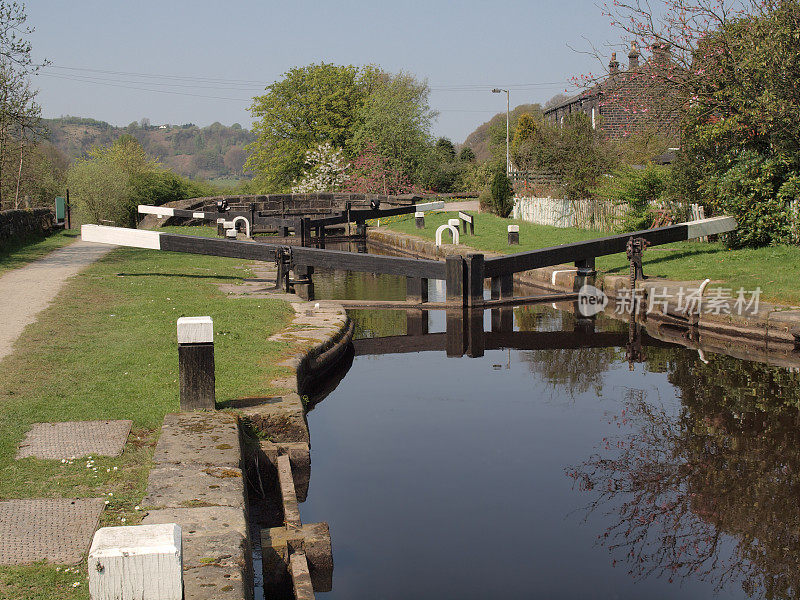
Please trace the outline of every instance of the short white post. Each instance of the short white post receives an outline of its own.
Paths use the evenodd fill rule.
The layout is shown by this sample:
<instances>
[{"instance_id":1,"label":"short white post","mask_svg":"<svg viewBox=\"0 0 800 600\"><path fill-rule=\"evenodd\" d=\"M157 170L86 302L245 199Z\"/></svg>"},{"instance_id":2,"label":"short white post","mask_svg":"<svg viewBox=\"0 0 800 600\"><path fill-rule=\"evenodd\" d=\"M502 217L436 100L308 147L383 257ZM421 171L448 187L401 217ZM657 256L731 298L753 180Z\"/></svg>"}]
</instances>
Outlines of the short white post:
<instances>
[{"instance_id":1,"label":"short white post","mask_svg":"<svg viewBox=\"0 0 800 600\"><path fill-rule=\"evenodd\" d=\"M181 528L175 523L101 528L94 535L88 558L89 589L91 600L183 600L183 569Z\"/></svg>"},{"instance_id":2,"label":"short white post","mask_svg":"<svg viewBox=\"0 0 800 600\"><path fill-rule=\"evenodd\" d=\"M460 227L460 220L456 218L457 219L449 219L447 224L454 228L460 232L459 225Z\"/></svg>"},{"instance_id":3,"label":"short white post","mask_svg":"<svg viewBox=\"0 0 800 600\"><path fill-rule=\"evenodd\" d=\"M425 213L423 212L415 212L415 220L416 228L419 229L424 229L425 227Z\"/></svg>"},{"instance_id":4,"label":"short white post","mask_svg":"<svg viewBox=\"0 0 800 600\"><path fill-rule=\"evenodd\" d=\"M508 245L519 245L519 225L508 225L507 229L508 233Z\"/></svg>"},{"instance_id":5,"label":"short white post","mask_svg":"<svg viewBox=\"0 0 800 600\"><path fill-rule=\"evenodd\" d=\"M180 317L177 322L178 353L179 359L180 402L181 410L215 410L215 371L213 321L209 315L200 317Z\"/></svg>"}]
</instances>

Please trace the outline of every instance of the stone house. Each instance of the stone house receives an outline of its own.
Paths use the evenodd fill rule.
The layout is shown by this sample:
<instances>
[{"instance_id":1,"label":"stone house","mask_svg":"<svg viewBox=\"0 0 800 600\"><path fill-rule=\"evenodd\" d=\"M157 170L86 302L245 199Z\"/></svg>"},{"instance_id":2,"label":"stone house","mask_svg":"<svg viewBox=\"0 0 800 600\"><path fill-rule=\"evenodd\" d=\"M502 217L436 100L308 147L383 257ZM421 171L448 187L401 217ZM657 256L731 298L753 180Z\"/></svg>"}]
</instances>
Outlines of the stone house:
<instances>
[{"instance_id":1,"label":"stone house","mask_svg":"<svg viewBox=\"0 0 800 600\"><path fill-rule=\"evenodd\" d=\"M580 112L590 118L593 128L600 128L611 139L624 138L639 129L649 128L672 137L676 136L679 104L677 100L677 83L681 71L672 59L668 44L653 44L650 58L641 63L641 54L634 41L628 56L628 70L622 70L614 52L611 57L608 77L602 82L544 111L544 119L554 125L562 124L568 115Z\"/></svg>"}]
</instances>

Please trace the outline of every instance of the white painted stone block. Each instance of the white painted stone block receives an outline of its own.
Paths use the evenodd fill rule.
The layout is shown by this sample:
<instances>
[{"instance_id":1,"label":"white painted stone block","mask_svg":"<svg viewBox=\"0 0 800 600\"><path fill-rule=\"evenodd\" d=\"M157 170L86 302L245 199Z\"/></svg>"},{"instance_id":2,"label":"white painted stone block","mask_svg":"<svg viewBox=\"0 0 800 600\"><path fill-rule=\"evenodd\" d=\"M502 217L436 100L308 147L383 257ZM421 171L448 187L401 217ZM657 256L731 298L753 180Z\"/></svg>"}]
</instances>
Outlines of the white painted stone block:
<instances>
[{"instance_id":1,"label":"white painted stone block","mask_svg":"<svg viewBox=\"0 0 800 600\"><path fill-rule=\"evenodd\" d=\"M415 212L414 216L416 217L414 218L420 218L425 216L425 213L423 212Z\"/></svg>"},{"instance_id":2,"label":"white painted stone block","mask_svg":"<svg viewBox=\"0 0 800 600\"><path fill-rule=\"evenodd\" d=\"M722 216L692 221L687 223L687 239L692 239L712 235L723 233L735 230L737 226L736 220L733 217Z\"/></svg>"},{"instance_id":3,"label":"white painted stone block","mask_svg":"<svg viewBox=\"0 0 800 600\"><path fill-rule=\"evenodd\" d=\"M88 558L89 588L91 600L183 600L181 528L176 523L102 528L95 533Z\"/></svg>"},{"instance_id":4,"label":"white painted stone block","mask_svg":"<svg viewBox=\"0 0 800 600\"><path fill-rule=\"evenodd\" d=\"M438 201L434 202L417 204L415 206L415 211L422 211L439 210L444 208L445 204L443 201Z\"/></svg>"},{"instance_id":5,"label":"white painted stone block","mask_svg":"<svg viewBox=\"0 0 800 600\"><path fill-rule=\"evenodd\" d=\"M449 219L448 221L448 225L455 227L458 227L460 224L460 220L456 218L457 219Z\"/></svg>"},{"instance_id":6,"label":"white painted stone block","mask_svg":"<svg viewBox=\"0 0 800 600\"><path fill-rule=\"evenodd\" d=\"M210 343L214 341L213 334L213 319L209 316L201 316L199 317L180 317L177 321L177 336L179 344L206 343Z\"/></svg>"},{"instance_id":7,"label":"white painted stone block","mask_svg":"<svg viewBox=\"0 0 800 600\"><path fill-rule=\"evenodd\" d=\"M85 241L116 245L153 249L160 249L160 233L154 231L87 224L81 226L81 239Z\"/></svg>"},{"instance_id":8,"label":"white painted stone block","mask_svg":"<svg viewBox=\"0 0 800 600\"><path fill-rule=\"evenodd\" d=\"M507 230L510 233L516 232L517 234L519 231L519 225L508 225Z\"/></svg>"},{"instance_id":9,"label":"white painted stone block","mask_svg":"<svg viewBox=\"0 0 800 600\"><path fill-rule=\"evenodd\" d=\"M237 231L233 228L228 228L230 229L226 229L225 233L227 238L230 238L235 239L237 236Z\"/></svg>"},{"instance_id":10,"label":"white painted stone block","mask_svg":"<svg viewBox=\"0 0 800 600\"><path fill-rule=\"evenodd\" d=\"M155 215L161 217L170 216L174 216L174 209L172 208L160 206L142 205L138 205L138 213L143 214L150 214Z\"/></svg>"}]
</instances>

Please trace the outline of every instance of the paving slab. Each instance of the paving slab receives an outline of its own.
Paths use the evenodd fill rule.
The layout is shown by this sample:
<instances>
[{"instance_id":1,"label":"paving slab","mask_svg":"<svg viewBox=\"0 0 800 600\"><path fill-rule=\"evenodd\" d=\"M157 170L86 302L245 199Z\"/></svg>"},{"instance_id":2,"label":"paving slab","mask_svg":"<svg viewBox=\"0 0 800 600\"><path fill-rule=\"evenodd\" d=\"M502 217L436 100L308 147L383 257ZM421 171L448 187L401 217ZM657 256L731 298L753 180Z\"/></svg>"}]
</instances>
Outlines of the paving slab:
<instances>
[{"instance_id":1,"label":"paving slab","mask_svg":"<svg viewBox=\"0 0 800 600\"><path fill-rule=\"evenodd\" d=\"M17 499L0 501L0 565L13 565L28 564L45 560L55 564L75 564L80 562L89 548L104 505L103 498L84 499Z\"/></svg>"},{"instance_id":2,"label":"paving slab","mask_svg":"<svg viewBox=\"0 0 800 600\"><path fill-rule=\"evenodd\" d=\"M156 465L177 464L190 462L221 467L239 468L241 460L239 452L239 431L236 416L221 412L198 411L194 412L166 414L153 459Z\"/></svg>"},{"instance_id":3,"label":"paving slab","mask_svg":"<svg viewBox=\"0 0 800 600\"><path fill-rule=\"evenodd\" d=\"M131 420L113 420L111 421L92 421L45 423L34 423L19 446L16 459L31 457L42 459L69 459L92 455L107 456L119 456L122 452L132 425Z\"/></svg>"},{"instance_id":4,"label":"paving slab","mask_svg":"<svg viewBox=\"0 0 800 600\"><path fill-rule=\"evenodd\" d=\"M251 597L252 561L247 534L247 524L242 509L227 507L198 507L194 508L175 508L150 511L143 520L143 524L176 523L182 527L183 543L184 596L188 600L240 600Z\"/></svg>"}]
</instances>

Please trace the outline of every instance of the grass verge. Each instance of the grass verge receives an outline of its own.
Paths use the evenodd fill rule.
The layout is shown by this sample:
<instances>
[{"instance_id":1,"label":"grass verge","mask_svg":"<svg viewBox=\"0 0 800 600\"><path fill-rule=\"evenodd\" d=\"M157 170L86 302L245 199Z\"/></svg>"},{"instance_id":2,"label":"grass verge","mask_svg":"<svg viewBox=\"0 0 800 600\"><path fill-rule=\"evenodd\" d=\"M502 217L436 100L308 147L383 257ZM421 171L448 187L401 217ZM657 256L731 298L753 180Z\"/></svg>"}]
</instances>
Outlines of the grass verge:
<instances>
[{"instance_id":1,"label":"grass verge","mask_svg":"<svg viewBox=\"0 0 800 600\"><path fill-rule=\"evenodd\" d=\"M286 302L261 299L228 299L216 284L236 282L249 273L242 260L125 248L114 251L68 282L52 306L25 330L13 353L0 362L0 498L41 497L105 497L108 501L100 525L136 524L141 518L137 507L144 493L154 445L165 413L179 409L175 321L181 316L211 315L214 320L217 400L222 403L244 396L262 396L280 393L267 382L288 372L277 364L288 345L267 339L288 324L294 312ZM16 448L33 422L97 419L132 419L134 428L122 456L115 458L97 456L69 461L15 459ZM85 565L66 575L62 566L36 565L29 567L0 567L0 598L28 599L49 598L88 599Z\"/></svg>"},{"instance_id":2,"label":"grass verge","mask_svg":"<svg viewBox=\"0 0 800 600\"><path fill-rule=\"evenodd\" d=\"M725 249L721 243L707 243L687 241L649 248L644 254L644 270L646 275L680 281L710 278L736 290L740 287L750 291L760 286L762 290L762 300L782 304L800 305L800 247L785 246L731 250ZM587 240L610 235L605 232L570 228L565 229L500 218L494 215L481 213L476 217L475 236L462 236L461 243L477 249L507 254ZM436 212L426 214L426 229L417 230L413 219L405 216L384 224L393 230L433 240L438 226L455 217L454 213ZM597 258L596 265L599 273L626 274L629 268L624 253ZM520 225L520 246L507 245L507 225L511 223Z\"/></svg>"},{"instance_id":3,"label":"grass verge","mask_svg":"<svg viewBox=\"0 0 800 600\"><path fill-rule=\"evenodd\" d=\"M9 270L21 267L46 255L55 250L71 243L80 237L79 231L74 230L57 232L45 238L23 241L0 250L0 275Z\"/></svg>"}]
</instances>

